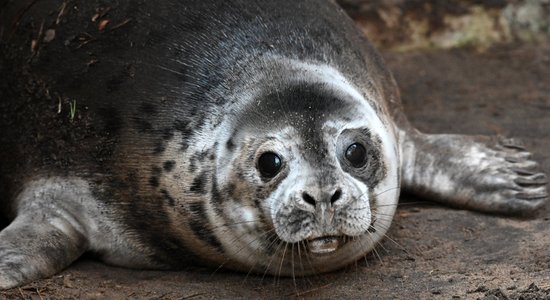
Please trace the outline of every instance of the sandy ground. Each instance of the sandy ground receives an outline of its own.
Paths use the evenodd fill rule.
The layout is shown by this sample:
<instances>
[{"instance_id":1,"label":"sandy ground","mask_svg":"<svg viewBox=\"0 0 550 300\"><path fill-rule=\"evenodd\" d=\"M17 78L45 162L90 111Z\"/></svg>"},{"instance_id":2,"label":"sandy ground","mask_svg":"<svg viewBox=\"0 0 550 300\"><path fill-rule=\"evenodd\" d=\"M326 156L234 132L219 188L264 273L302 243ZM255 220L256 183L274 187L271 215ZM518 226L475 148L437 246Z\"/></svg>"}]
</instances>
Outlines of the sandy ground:
<instances>
[{"instance_id":1,"label":"sandy ground","mask_svg":"<svg viewBox=\"0 0 550 300\"><path fill-rule=\"evenodd\" d=\"M110 267L89 259L83 259L53 278L37 281L21 288L0 292L0 298L45 299L81 298L122 299L127 298L162 299L291 298L339 299L408 299L412 298L455 299L550 299L550 206L543 210L536 219L522 220L453 209L404 195L387 239L362 261L342 271L306 278L277 278L243 274L220 270L196 269L178 272L140 271ZM425 132L447 132L477 134L501 134L522 138L542 164L545 173L550 173L550 62L550 43L537 46L500 46L481 54L467 50L461 50L409 53L384 53L388 63L393 71L402 90L404 104L413 123Z\"/></svg>"}]
</instances>

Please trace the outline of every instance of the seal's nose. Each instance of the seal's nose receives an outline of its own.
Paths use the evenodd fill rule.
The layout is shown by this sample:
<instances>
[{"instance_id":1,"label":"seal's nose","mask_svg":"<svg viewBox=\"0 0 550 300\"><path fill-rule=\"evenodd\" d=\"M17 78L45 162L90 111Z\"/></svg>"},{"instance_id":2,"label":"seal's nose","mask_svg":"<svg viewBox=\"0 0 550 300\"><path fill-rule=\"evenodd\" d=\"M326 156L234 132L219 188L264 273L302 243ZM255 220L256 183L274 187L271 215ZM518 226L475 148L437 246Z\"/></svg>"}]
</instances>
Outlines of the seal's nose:
<instances>
[{"instance_id":1,"label":"seal's nose","mask_svg":"<svg viewBox=\"0 0 550 300\"><path fill-rule=\"evenodd\" d=\"M302 195L303 200L307 203L314 207L316 206L316 200L306 192L303 192Z\"/></svg>"},{"instance_id":2,"label":"seal's nose","mask_svg":"<svg viewBox=\"0 0 550 300\"><path fill-rule=\"evenodd\" d=\"M332 196L330 200L330 204L333 205L334 205L336 201L338 201L341 197L342 193L341 189L337 189Z\"/></svg>"},{"instance_id":3,"label":"seal's nose","mask_svg":"<svg viewBox=\"0 0 550 300\"><path fill-rule=\"evenodd\" d=\"M338 201L341 197L342 196L342 192L340 188L339 187L332 195L330 198L326 197L322 197L325 202L330 203L330 206L333 206L337 200ZM308 193L307 192L303 192L302 194L302 198L305 202L313 207L315 207L319 201L312 196Z\"/></svg>"}]
</instances>

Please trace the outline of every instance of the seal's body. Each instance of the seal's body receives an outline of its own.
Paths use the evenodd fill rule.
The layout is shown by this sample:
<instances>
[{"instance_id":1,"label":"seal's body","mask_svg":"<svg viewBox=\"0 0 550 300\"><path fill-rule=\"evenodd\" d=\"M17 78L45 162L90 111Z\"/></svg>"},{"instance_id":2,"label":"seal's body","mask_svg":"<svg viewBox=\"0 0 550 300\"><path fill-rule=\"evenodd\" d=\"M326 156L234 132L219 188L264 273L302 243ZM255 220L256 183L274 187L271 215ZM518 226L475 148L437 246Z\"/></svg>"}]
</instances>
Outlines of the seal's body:
<instances>
[{"instance_id":1,"label":"seal's body","mask_svg":"<svg viewBox=\"0 0 550 300\"><path fill-rule=\"evenodd\" d=\"M387 231L402 187L452 205L498 213L525 213L538 209L547 198L544 176L516 142L455 135L425 135L410 127L403 114L396 84L379 56L339 7L329 1L166 1L119 1L114 7L99 7L89 2L67 5L61 1L6 4L1 13L0 149L2 209L12 223L0 232L0 288L7 288L59 272L86 251L93 252L110 264L140 268L181 268L195 261L246 271L293 276L305 275L339 269L368 253Z\"/></svg>"}]
</instances>

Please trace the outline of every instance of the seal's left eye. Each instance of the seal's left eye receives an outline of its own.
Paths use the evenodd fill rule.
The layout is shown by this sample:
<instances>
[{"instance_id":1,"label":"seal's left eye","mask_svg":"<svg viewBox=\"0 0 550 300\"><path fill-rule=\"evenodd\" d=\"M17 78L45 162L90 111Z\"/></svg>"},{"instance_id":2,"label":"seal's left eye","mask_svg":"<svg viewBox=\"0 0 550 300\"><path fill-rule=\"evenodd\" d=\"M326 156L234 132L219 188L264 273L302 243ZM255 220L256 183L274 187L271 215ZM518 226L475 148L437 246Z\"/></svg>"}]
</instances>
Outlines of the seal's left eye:
<instances>
[{"instance_id":1,"label":"seal's left eye","mask_svg":"<svg viewBox=\"0 0 550 300\"><path fill-rule=\"evenodd\" d=\"M272 152L267 152L262 154L258 160L257 167L261 174L266 177L271 178L277 175L280 170L282 166L282 161L280 157L276 154Z\"/></svg>"},{"instance_id":2,"label":"seal's left eye","mask_svg":"<svg viewBox=\"0 0 550 300\"><path fill-rule=\"evenodd\" d=\"M367 152L365 148L362 144L358 143L354 143L348 147L345 153L345 157L350 163L353 167L358 168L359 168L365 165L367 160Z\"/></svg>"}]
</instances>

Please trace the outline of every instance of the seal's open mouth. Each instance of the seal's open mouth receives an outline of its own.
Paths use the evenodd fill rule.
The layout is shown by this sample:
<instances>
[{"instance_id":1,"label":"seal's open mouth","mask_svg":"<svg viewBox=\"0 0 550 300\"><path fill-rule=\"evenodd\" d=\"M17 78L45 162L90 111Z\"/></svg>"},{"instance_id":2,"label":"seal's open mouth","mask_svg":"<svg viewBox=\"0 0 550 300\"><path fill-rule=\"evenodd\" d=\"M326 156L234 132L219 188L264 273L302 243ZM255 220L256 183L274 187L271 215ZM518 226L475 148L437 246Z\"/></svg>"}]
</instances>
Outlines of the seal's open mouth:
<instances>
[{"instance_id":1,"label":"seal's open mouth","mask_svg":"<svg viewBox=\"0 0 550 300\"><path fill-rule=\"evenodd\" d=\"M343 237L335 236L327 236L325 237L321 237L313 239L308 241L307 245L310 252L316 254L324 254L333 252L337 250L339 246L341 246L344 242Z\"/></svg>"}]
</instances>

